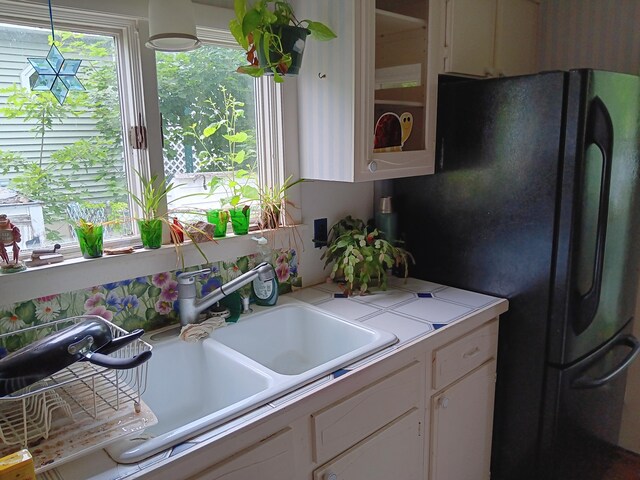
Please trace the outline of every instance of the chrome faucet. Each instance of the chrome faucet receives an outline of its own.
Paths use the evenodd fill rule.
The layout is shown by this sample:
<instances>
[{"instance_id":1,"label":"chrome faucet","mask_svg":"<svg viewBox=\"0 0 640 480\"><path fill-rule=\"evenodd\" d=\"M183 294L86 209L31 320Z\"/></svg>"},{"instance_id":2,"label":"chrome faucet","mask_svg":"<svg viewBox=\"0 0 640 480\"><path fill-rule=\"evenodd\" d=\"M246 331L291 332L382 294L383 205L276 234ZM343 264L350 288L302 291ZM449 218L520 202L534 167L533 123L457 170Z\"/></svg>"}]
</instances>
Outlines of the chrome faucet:
<instances>
[{"instance_id":1,"label":"chrome faucet","mask_svg":"<svg viewBox=\"0 0 640 480\"><path fill-rule=\"evenodd\" d=\"M263 262L247 272L219 287L215 290L204 297L198 299L196 294L195 279L199 276L205 275L210 273L211 269L205 269L193 272L186 272L182 273L177 276L178 286L178 295L180 314L180 321L183 326L194 323L198 323L199 314L219 301L223 298L257 278L263 281L271 280L276 276L273 268L268 262Z\"/></svg>"}]
</instances>

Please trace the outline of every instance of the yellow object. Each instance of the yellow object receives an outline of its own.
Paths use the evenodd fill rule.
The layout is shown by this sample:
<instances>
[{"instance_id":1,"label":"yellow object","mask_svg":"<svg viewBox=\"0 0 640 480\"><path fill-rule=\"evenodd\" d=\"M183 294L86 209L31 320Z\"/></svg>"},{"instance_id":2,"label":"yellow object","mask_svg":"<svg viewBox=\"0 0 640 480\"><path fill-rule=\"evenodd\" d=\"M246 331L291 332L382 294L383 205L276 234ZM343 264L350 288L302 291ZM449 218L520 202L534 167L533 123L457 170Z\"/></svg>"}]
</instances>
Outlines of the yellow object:
<instances>
[{"instance_id":1,"label":"yellow object","mask_svg":"<svg viewBox=\"0 0 640 480\"><path fill-rule=\"evenodd\" d=\"M32 457L29 451L25 449L23 449L0 459L0 480L36 480L36 476Z\"/></svg>"}]
</instances>

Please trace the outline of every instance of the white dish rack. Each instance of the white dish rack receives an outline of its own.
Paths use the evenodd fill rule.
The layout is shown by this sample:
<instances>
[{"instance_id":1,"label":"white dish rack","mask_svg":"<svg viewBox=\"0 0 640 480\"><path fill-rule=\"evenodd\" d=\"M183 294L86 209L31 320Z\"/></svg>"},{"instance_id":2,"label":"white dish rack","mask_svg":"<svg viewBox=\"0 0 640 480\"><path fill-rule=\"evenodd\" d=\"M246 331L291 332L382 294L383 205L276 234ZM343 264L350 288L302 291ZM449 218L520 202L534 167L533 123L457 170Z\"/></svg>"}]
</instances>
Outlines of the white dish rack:
<instances>
[{"instance_id":1,"label":"white dish rack","mask_svg":"<svg viewBox=\"0 0 640 480\"><path fill-rule=\"evenodd\" d=\"M138 432L156 423L156 417L140 399L146 388L148 362L129 370L117 370L101 367L85 361L80 361L40 381L0 399L0 456L22 448L29 448L34 458L38 473L112 442L123 436ZM99 318L109 326L114 339L127 334L125 330L97 316L84 315L60 320L0 335L0 343L5 345L11 336L17 336L35 340L85 320ZM137 338L131 343L112 353L112 357L129 358L151 349L151 345Z\"/></svg>"}]
</instances>

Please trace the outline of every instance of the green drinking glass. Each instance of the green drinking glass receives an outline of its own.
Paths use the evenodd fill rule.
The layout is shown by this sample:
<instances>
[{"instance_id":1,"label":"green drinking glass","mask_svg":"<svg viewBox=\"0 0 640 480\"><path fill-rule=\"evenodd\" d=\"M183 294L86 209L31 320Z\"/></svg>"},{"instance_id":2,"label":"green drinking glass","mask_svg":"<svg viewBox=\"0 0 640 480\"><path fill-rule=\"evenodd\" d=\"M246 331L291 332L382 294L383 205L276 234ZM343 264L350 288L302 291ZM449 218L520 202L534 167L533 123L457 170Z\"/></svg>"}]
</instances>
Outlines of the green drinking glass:
<instances>
[{"instance_id":1,"label":"green drinking glass","mask_svg":"<svg viewBox=\"0 0 640 480\"><path fill-rule=\"evenodd\" d=\"M207 210L207 221L215 226L214 233L214 238L220 238L226 236L228 220L229 220L229 213L225 210Z\"/></svg>"},{"instance_id":2,"label":"green drinking glass","mask_svg":"<svg viewBox=\"0 0 640 480\"><path fill-rule=\"evenodd\" d=\"M76 226L75 230L83 257L88 259L93 258L100 258L103 254L103 225L96 225L88 224L91 226Z\"/></svg>"},{"instance_id":3,"label":"green drinking glass","mask_svg":"<svg viewBox=\"0 0 640 480\"><path fill-rule=\"evenodd\" d=\"M157 249L161 247L162 243L162 220L158 219L151 220L137 220L142 242L144 248L151 249Z\"/></svg>"},{"instance_id":4,"label":"green drinking glass","mask_svg":"<svg viewBox=\"0 0 640 480\"><path fill-rule=\"evenodd\" d=\"M230 210L231 222L234 235L243 235L247 234L249 229L250 211L250 207L238 207Z\"/></svg>"}]
</instances>

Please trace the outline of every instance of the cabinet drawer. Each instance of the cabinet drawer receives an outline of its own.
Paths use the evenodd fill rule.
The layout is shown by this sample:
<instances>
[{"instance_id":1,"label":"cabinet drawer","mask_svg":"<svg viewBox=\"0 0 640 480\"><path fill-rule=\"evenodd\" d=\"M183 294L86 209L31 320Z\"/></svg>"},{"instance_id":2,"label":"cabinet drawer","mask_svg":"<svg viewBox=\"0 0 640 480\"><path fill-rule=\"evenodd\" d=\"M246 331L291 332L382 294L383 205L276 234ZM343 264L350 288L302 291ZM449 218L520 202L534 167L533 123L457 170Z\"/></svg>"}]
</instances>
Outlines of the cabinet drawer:
<instances>
[{"instance_id":1,"label":"cabinet drawer","mask_svg":"<svg viewBox=\"0 0 640 480\"><path fill-rule=\"evenodd\" d=\"M423 376L419 362L416 361L381 379L375 383L311 415L315 458L315 462L323 462L350 447L419 404L420 391L424 384L421 380Z\"/></svg>"},{"instance_id":2,"label":"cabinet drawer","mask_svg":"<svg viewBox=\"0 0 640 480\"><path fill-rule=\"evenodd\" d=\"M368 480L386 480L400 477L404 480L418 480L425 477L421 475L422 459L422 444L419 431L420 417L418 409L414 408L403 416L340 455L313 472L313 480L343 479Z\"/></svg>"},{"instance_id":3,"label":"cabinet drawer","mask_svg":"<svg viewBox=\"0 0 640 480\"><path fill-rule=\"evenodd\" d=\"M243 480L250 479L273 480L294 480L293 433L289 427L239 452L193 477L189 480Z\"/></svg>"},{"instance_id":4,"label":"cabinet drawer","mask_svg":"<svg viewBox=\"0 0 640 480\"><path fill-rule=\"evenodd\" d=\"M456 340L449 344L434 351L432 361L433 367L432 384L433 390L438 390L448 385L496 355L497 347L498 322L495 320Z\"/></svg>"}]
</instances>

